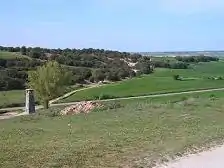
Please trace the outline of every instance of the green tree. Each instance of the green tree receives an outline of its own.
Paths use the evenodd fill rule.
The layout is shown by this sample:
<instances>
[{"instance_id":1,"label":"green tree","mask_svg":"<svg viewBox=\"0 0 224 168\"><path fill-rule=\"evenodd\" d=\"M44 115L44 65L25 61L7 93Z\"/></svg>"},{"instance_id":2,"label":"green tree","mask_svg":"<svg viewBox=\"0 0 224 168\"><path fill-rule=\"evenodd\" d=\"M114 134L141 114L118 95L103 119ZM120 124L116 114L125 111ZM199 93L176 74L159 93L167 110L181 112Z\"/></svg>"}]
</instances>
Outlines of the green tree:
<instances>
[{"instance_id":1,"label":"green tree","mask_svg":"<svg viewBox=\"0 0 224 168\"><path fill-rule=\"evenodd\" d=\"M34 49L33 47L29 54L30 57L33 58L41 58L41 57L43 54L40 47L35 47Z\"/></svg>"},{"instance_id":2,"label":"green tree","mask_svg":"<svg viewBox=\"0 0 224 168\"><path fill-rule=\"evenodd\" d=\"M51 62L47 62L44 66L38 67L36 71L30 71L28 75L29 86L33 89L34 89L37 96L40 101L44 106L44 108L48 108L49 106L49 102L50 100L59 96L62 94L65 86L70 83L70 77L71 73L62 68L56 61L49 61Z\"/></svg>"},{"instance_id":3,"label":"green tree","mask_svg":"<svg viewBox=\"0 0 224 168\"><path fill-rule=\"evenodd\" d=\"M180 80L180 75L175 75L173 76L174 80Z\"/></svg>"},{"instance_id":4,"label":"green tree","mask_svg":"<svg viewBox=\"0 0 224 168\"><path fill-rule=\"evenodd\" d=\"M25 46L22 46L20 50L20 51L22 55L26 55L27 54L27 50Z\"/></svg>"},{"instance_id":5,"label":"green tree","mask_svg":"<svg viewBox=\"0 0 224 168\"><path fill-rule=\"evenodd\" d=\"M93 71L92 75L94 79L94 81L99 82L99 81L103 81L105 79L105 75L103 71L101 69L97 69Z\"/></svg>"}]
</instances>

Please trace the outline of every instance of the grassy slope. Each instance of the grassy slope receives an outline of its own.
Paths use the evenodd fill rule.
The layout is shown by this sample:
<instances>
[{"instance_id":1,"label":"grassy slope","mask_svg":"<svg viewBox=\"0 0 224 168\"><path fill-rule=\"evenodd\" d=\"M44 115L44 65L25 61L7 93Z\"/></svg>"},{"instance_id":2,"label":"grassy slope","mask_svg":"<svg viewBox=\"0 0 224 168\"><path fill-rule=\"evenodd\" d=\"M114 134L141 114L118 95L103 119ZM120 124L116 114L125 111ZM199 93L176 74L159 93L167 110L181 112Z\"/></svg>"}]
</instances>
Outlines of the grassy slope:
<instances>
[{"instance_id":1,"label":"grassy slope","mask_svg":"<svg viewBox=\"0 0 224 168\"><path fill-rule=\"evenodd\" d=\"M183 70L158 69L154 74L140 78L136 78L114 84L108 85L102 87L89 89L90 90L85 90L77 93L65 99L59 102L69 102L81 100L90 100L102 94L108 95L116 97L121 97L134 96L151 94L169 92L176 91L193 90L209 88L218 88L224 86L224 80L211 80L205 79L210 76L222 75L224 63L223 62L211 63L200 64L196 66L193 66L193 69ZM182 76L187 78L192 77L196 78L196 80L181 81L177 81L173 80L173 75L178 74Z\"/></svg>"},{"instance_id":2,"label":"grassy slope","mask_svg":"<svg viewBox=\"0 0 224 168\"><path fill-rule=\"evenodd\" d=\"M32 59L30 57L23 55L19 54L21 53L13 52L6 52L0 51L0 59L8 59L6 60L15 59L20 59L18 58L22 59L20 58L27 59Z\"/></svg>"},{"instance_id":3,"label":"grassy slope","mask_svg":"<svg viewBox=\"0 0 224 168\"><path fill-rule=\"evenodd\" d=\"M13 103L16 107L17 106L20 104L25 103L25 90L13 90L11 91L1 91L0 94L0 108L2 107L6 107L10 105L14 106L13 105Z\"/></svg>"},{"instance_id":4,"label":"grassy slope","mask_svg":"<svg viewBox=\"0 0 224 168\"><path fill-rule=\"evenodd\" d=\"M136 101L140 102L151 103L175 103L180 101L184 101L184 100L193 98L208 99L217 99L224 98L224 91L211 91L213 92L196 93L185 94L179 95L166 96L162 97L146 98L135 99L123 100L116 100L108 102L103 103L106 104L115 104L126 105L130 103L136 102Z\"/></svg>"},{"instance_id":5,"label":"grassy slope","mask_svg":"<svg viewBox=\"0 0 224 168\"><path fill-rule=\"evenodd\" d=\"M41 115L21 117L10 120L0 121L0 167L83 167L118 167L130 164L135 165L152 166L154 161L160 159L165 160L165 156L173 156L187 151L192 148L218 141L224 137L224 124L223 120L224 116L223 109L223 98L217 100L201 99L187 100L183 102L175 103L161 104L142 102L133 102L124 107L116 109L95 111L87 115L79 115L71 117L45 117Z\"/></svg>"}]
</instances>

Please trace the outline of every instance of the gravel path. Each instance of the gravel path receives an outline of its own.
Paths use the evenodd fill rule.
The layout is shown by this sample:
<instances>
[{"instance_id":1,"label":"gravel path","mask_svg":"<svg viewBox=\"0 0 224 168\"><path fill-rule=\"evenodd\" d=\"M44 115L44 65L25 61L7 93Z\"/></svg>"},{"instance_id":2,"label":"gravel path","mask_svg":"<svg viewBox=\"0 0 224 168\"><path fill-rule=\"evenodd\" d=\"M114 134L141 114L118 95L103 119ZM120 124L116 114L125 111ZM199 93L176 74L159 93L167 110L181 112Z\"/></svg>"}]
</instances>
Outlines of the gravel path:
<instances>
[{"instance_id":1,"label":"gravel path","mask_svg":"<svg viewBox=\"0 0 224 168\"><path fill-rule=\"evenodd\" d=\"M171 162L166 165L158 167L159 168L224 168L224 144L223 146L215 148L211 149L213 150L203 152L198 154L191 155L187 157L178 159L179 160L173 161Z\"/></svg>"},{"instance_id":2,"label":"gravel path","mask_svg":"<svg viewBox=\"0 0 224 168\"><path fill-rule=\"evenodd\" d=\"M12 112L7 112L9 113L1 114L0 116L0 120L4 119L8 119L19 116L28 115L27 113L23 112L24 113Z\"/></svg>"}]
</instances>

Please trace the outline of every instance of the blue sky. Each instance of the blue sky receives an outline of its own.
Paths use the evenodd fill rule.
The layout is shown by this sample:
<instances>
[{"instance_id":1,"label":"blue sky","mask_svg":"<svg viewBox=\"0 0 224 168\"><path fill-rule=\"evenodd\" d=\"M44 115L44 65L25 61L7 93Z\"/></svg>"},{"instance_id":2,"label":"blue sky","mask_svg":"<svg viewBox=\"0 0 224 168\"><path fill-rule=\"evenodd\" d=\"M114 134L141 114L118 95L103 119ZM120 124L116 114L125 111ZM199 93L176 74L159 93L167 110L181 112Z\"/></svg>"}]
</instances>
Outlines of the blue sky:
<instances>
[{"instance_id":1,"label":"blue sky","mask_svg":"<svg viewBox=\"0 0 224 168\"><path fill-rule=\"evenodd\" d=\"M0 45L9 46L19 46L23 45L56 48L100 48L127 51L164 51L197 50L224 50L224 0L2 0L0 9L1 21L0 30L1 34L0 39Z\"/></svg>"}]
</instances>

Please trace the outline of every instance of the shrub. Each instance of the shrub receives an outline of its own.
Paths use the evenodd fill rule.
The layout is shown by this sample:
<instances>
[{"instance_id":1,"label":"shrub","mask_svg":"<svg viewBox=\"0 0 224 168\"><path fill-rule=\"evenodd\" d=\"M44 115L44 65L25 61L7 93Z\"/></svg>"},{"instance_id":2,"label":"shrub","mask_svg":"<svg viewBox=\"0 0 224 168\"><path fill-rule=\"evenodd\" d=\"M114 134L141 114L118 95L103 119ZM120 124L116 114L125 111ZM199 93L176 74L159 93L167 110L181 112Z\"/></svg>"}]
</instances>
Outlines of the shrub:
<instances>
[{"instance_id":1,"label":"shrub","mask_svg":"<svg viewBox=\"0 0 224 168\"><path fill-rule=\"evenodd\" d=\"M215 94L212 94L209 96L211 100L215 100L217 98Z\"/></svg>"},{"instance_id":2,"label":"shrub","mask_svg":"<svg viewBox=\"0 0 224 168\"><path fill-rule=\"evenodd\" d=\"M223 80L223 77L219 76L218 79L219 80Z\"/></svg>"},{"instance_id":3,"label":"shrub","mask_svg":"<svg viewBox=\"0 0 224 168\"><path fill-rule=\"evenodd\" d=\"M188 98L184 96L184 97L181 98L181 101L185 101L189 99Z\"/></svg>"},{"instance_id":4,"label":"shrub","mask_svg":"<svg viewBox=\"0 0 224 168\"><path fill-rule=\"evenodd\" d=\"M142 73L141 71L137 71L136 73L136 77L141 77Z\"/></svg>"},{"instance_id":5,"label":"shrub","mask_svg":"<svg viewBox=\"0 0 224 168\"><path fill-rule=\"evenodd\" d=\"M124 107L124 105L122 105L118 102L114 101L112 102L106 103L104 104L106 109L116 109Z\"/></svg>"},{"instance_id":6,"label":"shrub","mask_svg":"<svg viewBox=\"0 0 224 168\"><path fill-rule=\"evenodd\" d=\"M108 99L112 99L117 97L112 95L101 93L103 94L93 96L95 100L99 100Z\"/></svg>"},{"instance_id":7,"label":"shrub","mask_svg":"<svg viewBox=\"0 0 224 168\"><path fill-rule=\"evenodd\" d=\"M180 80L180 75L175 75L173 76L174 80Z\"/></svg>"}]
</instances>

